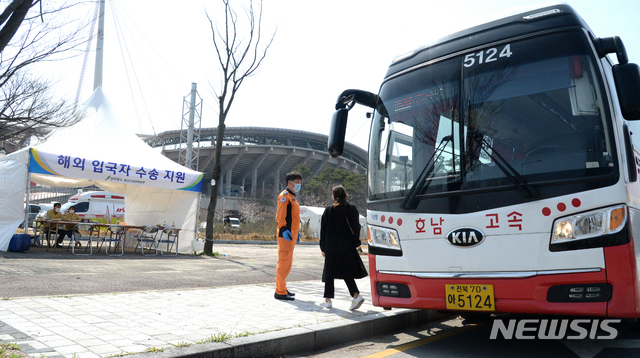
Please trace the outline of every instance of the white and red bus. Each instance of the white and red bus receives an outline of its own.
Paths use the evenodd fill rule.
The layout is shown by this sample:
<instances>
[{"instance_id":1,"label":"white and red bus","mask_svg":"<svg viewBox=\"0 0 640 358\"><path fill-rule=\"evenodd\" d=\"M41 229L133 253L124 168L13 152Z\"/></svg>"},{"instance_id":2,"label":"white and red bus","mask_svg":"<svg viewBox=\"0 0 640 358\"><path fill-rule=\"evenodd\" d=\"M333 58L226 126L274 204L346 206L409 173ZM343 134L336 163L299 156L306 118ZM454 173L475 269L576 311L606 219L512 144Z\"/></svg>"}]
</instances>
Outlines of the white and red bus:
<instances>
[{"instance_id":1,"label":"white and red bus","mask_svg":"<svg viewBox=\"0 0 640 358\"><path fill-rule=\"evenodd\" d=\"M393 60L377 94L358 90L345 90L339 97L330 132L329 151L333 156L341 155L348 111L357 103L373 108L369 147L367 224L369 232L369 262L374 306L441 310L627 317L640 317L640 296L638 266L640 243L640 185L636 163L640 163L640 128L634 121L640 119L640 68L629 62L620 38L597 38L577 13L568 5L554 5L514 15L451 35Z\"/></svg>"}]
</instances>

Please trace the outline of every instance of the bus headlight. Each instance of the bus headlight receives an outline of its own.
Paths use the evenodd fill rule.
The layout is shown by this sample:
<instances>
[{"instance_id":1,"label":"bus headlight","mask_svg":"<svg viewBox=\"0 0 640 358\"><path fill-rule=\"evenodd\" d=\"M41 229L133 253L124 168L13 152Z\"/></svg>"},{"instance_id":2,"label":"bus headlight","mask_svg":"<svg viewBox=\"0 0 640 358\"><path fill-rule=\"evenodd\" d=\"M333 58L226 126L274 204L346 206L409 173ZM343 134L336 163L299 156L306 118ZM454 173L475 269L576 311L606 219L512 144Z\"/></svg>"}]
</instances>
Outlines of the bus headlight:
<instances>
[{"instance_id":1,"label":"bus headlight","mask_svg":"<svg viewBox=\"0 0 640 358\"><path fill-rule=\"evenodd\" d=\"M369 225L368 226L368 244L371 246L383 247L384 248L401 250L399 240L399 236L396 230Z\"/></svg>"},{"instance_id":2,"label":"bus headlight","mask_svg":"<svg viewBox=\"0 0 640 358\"><path fill-rule=\"evenodd\" d=\"M569 217L559 218L554 221L551 242L551 244L565 243L569 241L585 239L616 233L622 230L626 224L627 218L627 212L625 204L596 210L578 214Z\"/></svg>"}]
</instances>

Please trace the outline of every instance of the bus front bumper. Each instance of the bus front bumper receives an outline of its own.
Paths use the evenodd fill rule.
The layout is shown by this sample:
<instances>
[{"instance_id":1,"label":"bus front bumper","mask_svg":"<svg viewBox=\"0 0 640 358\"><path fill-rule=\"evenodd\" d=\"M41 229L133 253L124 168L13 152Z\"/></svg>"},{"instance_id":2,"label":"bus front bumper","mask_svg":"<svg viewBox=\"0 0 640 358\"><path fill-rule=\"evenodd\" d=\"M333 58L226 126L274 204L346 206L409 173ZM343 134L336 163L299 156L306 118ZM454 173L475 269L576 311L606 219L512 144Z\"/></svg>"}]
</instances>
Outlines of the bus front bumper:
<instances>
[{"instance_id":1,"label":"bus front bumper","mask_svg":"<svg viewBox=\"0 0 640 358\"><path fill-rule=\"evenodd\" d=\"M492 285L495 298L495 313L547 314L631 318L640 317L640 307L637 272L632 244L604 248L606 269L599 268L541 273L515 273L511 275L504 273L465 275L461 277L440 277L436 274L381 272L376 271L375 255L369 255L369 264L373 304L377 306L441 310L447 310L445 286L453 284L464 285ZM601 295L586 299L586 294L575 299L564 294L574 287L592 288L599 287ZM397 288L391 295L386 288L390 284Z\"/></svg>"}]
</instances>

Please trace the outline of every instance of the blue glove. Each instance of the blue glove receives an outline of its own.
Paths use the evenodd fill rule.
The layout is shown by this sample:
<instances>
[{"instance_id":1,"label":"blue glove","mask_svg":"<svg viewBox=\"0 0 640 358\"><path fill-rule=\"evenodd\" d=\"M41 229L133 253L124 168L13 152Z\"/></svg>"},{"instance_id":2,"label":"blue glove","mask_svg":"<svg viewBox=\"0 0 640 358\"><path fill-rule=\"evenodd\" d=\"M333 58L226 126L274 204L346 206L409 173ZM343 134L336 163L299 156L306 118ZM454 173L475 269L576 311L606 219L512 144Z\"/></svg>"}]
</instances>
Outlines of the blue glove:
<instances>
[{"instance_id":1,"label":"blue glove","mask_svg":"<svg viewBox=\"0 0 640 358\"><path fill-rule=\"evenodd\" d=\"M291 241L292 239L290 230L287 230L283 232L283 238L288 241Z\"/></svg>"},{"instance_id":2,"label":"blue glove","mask_svg":"<svg viewBox=\"0 0 640 358\"><path fill-rule=\"evenodd\" d=\"M302 235L299 233L298 236L296 243L300 243Z\"/></svg>"}]
</instances>

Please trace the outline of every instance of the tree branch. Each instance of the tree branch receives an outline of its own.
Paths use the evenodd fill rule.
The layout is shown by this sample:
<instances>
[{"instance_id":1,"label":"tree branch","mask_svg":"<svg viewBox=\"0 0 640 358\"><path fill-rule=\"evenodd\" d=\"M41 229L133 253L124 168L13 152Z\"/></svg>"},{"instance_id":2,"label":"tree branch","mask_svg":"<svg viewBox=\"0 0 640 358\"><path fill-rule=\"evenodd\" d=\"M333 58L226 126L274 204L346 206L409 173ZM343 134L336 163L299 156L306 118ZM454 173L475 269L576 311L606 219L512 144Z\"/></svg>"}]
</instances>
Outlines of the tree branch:
<instances>
[{"instance_id":1,"label":"tree branch","mask_svg":"<svg viewBox=\"0 0 640 358\"><path fill-rule=\"evenodd\" d=\"M213 221L215 210L221 170L220 155L225 127L225 122L237 93L245 78L253 75L264 59L275 36L275 32L263 51L259 51L261 38L260 34L262 17L262 2L260 2L260 14L256 20L252 1L249 2L249 9L244 11L247 16L248 26L247 36L245 40L240 40L239 22L237 14L230 5L228 0L221 0L224 7L224 35L219 31L211 18L206 14L211 26L213 42L222 76L220 87L220 91L212 90L217 95L218 107L218 129L214 162L213 178L216 184L212 186L211 200L208 208L205 253L210 254L212 250L213 230ZM263 52L261 56L257 56L259 52Z\"/></svg>"},{"instance_id":2,"label":"tree branch","mask_svg":"<svg viewBox=\"0 0 640 358\"><path fill-rule=\"evenodd\" d=\"M9 18L2 21L4 25L0 31L0 52L2 52L11 40L24 20L31 7L35 5L34 0L15 0L8 6L13 8L10 13L6 15ZM5 10L1 16L5 16Z\"/></svg>"},{"instance_id":3,"label":"tree branch","mask_svg":"<svg viewBox=\"0 0 640 358\"><path fill-rule=\"evenodd\" d=\"M62 4L48 10L43 9L41 0L13 0L0 15L0 99L0 140L12 139L21 141L32 134L44 139L51 128L69 126L77 121L66 101L57 94L52 92L50 83L32 76L28 71L29 67L39 62L56 60L62 57L67 58L74 56L72 51L79 45L87 41L78 36L88 23L78 25L59 13L78 4ZM29 10L38 4L42 5L33 11L33 16ZM73 26L72 31L68 30L68 26Z\"/></svg>"}]
</instances>

